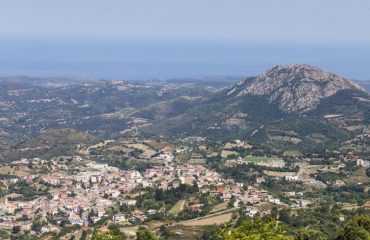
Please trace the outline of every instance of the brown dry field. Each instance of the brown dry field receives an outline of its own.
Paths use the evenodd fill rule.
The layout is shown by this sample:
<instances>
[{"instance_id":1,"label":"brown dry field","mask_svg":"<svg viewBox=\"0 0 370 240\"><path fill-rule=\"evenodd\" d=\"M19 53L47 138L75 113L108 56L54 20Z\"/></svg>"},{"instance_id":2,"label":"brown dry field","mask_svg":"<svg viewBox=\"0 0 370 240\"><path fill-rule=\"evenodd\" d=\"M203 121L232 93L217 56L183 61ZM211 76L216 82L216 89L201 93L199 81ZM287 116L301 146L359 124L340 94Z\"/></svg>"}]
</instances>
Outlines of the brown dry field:
<instances>
[{"instance_id":1,"label":"brown dry field","mask_svg":"<svg viewBox=\"0 0 370 240\"><path fill-rule=\"evenodd\" d=\"M18 171L16 167L6 166L2 166L4 167L0 167L0 174L7 174L14 175L20 177L27 176L29 174L29 170L28 168L24 166L20 166Z\"/></svg>"},{"instance_id":2,"label":"brown dry field","mask_svg":"<svg viewBox=\"0 0 370 240\"><path fill-rule=\"evenodd\" d=\"M135 143L131 144L127 144L128 147L133 148L139 149L143 151L144 152L140 155L142 156L149 159L150 157L156 153L156 151L148 146L144 144L140 143Z\"/></svg>"},{"instance_id":3,"label":"brown dry field","mask_svg":"<svg viewBox=\"0 0 370 240\"><path fill-rule=\"evenodd\" d=\"M181 222L178 223L185 226L204 226L217 224L221 224L229 222L232 218L232 213L227 213L225 214L219 215L206 218L198 219Z\"/></svg>"},{"instance_id":4,"label":"brown dry field","mask_svg":"<svg viewBox=\"0 0 370 240\"><path fill-rule=\"evenodd\" d=\"M277 177L292 176L293 176L297 174L294 172L284 172L268 171L264 171L265 174L273 177Z\"/></svg>"}]
</instances>

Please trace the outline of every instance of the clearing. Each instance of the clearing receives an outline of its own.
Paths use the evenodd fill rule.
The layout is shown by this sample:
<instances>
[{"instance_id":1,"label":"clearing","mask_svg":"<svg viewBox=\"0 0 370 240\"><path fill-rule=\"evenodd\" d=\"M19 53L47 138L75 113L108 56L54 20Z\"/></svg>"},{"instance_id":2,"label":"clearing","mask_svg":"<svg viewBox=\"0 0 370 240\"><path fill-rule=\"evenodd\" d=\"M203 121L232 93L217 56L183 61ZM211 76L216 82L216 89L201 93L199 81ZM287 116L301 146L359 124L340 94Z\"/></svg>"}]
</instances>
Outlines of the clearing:
<instances>
[{"instance_id":1,"label":"clearing","mask_svg":"<svg viewBox=\"0 0 370 240\"><path fill-rule=\"evenodd\" d=\"M228 203L229 202L223 202L219 204L214 207L210 212L211 213L219 212L220 211L227 209Z\"/></svg>"},{"instance_id":2,"label":"clearing","mask_svg":"<svg viewBox=\"0 0 370 240\"><path fill-rule=\"evenodd\" d=\"M179 213L180 212L184 209L185 203L187 201L183 200L179 200L175 205L176 206L172 207L168 213L170 214L174 214L174 215Z\"/></svg>"},{"instance_id":3,"label":"clearing","mask_svg":"<svg viewBox=\"0 0 370 240\"><path fill-rule=\"evenodd\" d=\"M270 158L266 156L253 156L249 155L244 158L245 161L253 163L257 165L272 167L283 167L285 166L285 162L282 159L275 157Z\"/></svg>"},{"instance_id":4,"label":"clearing","mask_svg":"<svg viewBox=\"0 0 370 240\"><path fill-rule=\"evenodd\" d=\"M195 219L181 222L178 223L185 226L204 226L217 224L221 224L229 222L232 218L232 212L228 212L230 213L220 214L222 215L216 215L208 217L207 216L202 218Z\"/></svg>"}]
</instances>

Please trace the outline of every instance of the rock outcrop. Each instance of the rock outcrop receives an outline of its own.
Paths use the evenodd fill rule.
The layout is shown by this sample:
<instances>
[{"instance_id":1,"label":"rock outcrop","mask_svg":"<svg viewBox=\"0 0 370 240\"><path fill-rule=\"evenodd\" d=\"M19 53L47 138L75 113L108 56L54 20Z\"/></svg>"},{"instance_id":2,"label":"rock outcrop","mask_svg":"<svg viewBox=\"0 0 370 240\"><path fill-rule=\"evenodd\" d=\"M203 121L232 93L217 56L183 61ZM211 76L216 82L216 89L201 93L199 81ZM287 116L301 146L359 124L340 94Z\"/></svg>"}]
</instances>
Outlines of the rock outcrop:
<instances>
[{"instance_id":1,"label":"rock outcrop","mask_svg":"<svg viewBox=\"0 0 370 240\"><path fill-rule=\"evenodd\" d=\"M298 113L304 113L315 109L322 100L331 96L342 90L366 91L362 87L340 76L333 73L326 72L317 67L305 64L293 64L289 65L279 65L268 70L251 82L239 83L235 88L229 91L237 92L237 96L242 96L247 94L266 97L270 103L276 105L285 112Z\"/></svg>"}]
</instances>

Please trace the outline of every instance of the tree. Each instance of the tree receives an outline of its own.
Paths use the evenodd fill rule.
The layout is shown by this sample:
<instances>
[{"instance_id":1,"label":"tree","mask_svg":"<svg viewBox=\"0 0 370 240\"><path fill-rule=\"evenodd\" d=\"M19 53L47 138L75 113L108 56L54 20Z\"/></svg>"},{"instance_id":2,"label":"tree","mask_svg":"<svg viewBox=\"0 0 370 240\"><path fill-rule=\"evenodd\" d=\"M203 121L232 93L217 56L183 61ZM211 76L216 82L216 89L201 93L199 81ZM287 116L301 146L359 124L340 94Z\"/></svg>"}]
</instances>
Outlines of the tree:
<instances>
[{"instance_id":1,"label":"tree","mask_svg":"<svg viewBox=\"0 0 370 240\"><path fill-rule=\"evenodd\" d=\"M339 231L339 233L337 237L337 240L370 240L370 216L362 215L360 216L356 216L349 220L348 221L345 225L343 229Z\"/></svg>"},{"instance_id":2,"label":"tree","mask_svg":"<svg viewBox=\"0 0 370 240\"><path fill-rule=\"evenodd\" d=\"M136 234L137 238L137 240L159 240L159 238L157 237L151 232L146 228L141 226L138 230Z\"/></svg>"},{"instance_id":3,"label":"tree","mask_svg":"<svg viewBox=\"0 0 370 240\"><path fill-rule=\"evenodd\" d=\"M118 235L114 234L111 230L107 230L109 231L106 231L94 234L92 238L92 240L123 240L126 238L123 236Z\"/></svg>"},{"instance_id":4,"label":"tree","mask_svg":"<svg viewBox=\"0 0 370 240\"><path fill-rule=\"evenodd\" d=\"M274 206L271 210L271 217L275 219L277 218L278 214L278 208Z\"/></svg>"},{"instance_id":5,"label":"tree","mask_svg":"<svg viewBox=\"0 0 370 240\"><path fill-rule=\"evenodd\" d=\"M289 223L290 222L290 218L289 211L286 209L281 209L279 212L279 220L285 222L285 223Z\"/></svg>"},{"instance_id":6,"label":"tree","mask_svg":"<svg viewBox=\"0 0 370 240\"><path fill-rule=\"evenodd\" d=\"M318 231L309 229L298 229L294 234L294 240L327 240L327 237L322 233Z\"/></svg>"},{"instance_id":7,"label":"tree","mask_svg":"<svg viewBox=\"0 0 370 240\"><path fill-rule=\"evenodd\" d=\"M40 231L42 226L42 222L39 220L34 220L32 224L31 228L33 231L38 232Z\"/></svg>"},{"instance_id":8,"label":"tree","mask_svg":"<svg viewBox=\"0 0 370 240\"><path fill-rule=\"evenodd\" d=\"M83 230L81 235L80 240L86 240L87 238L87 231L85 230Z\"/></svg>"},{"instance_id":9,"label":"tree","mask_svg":"<svg viewBox=\"0 0 370 240\"><path fill-rule=\"evenodd\" d=\"M164 197L164 192L163 190L158 188L158 189L155 190L155 200L158 201L163 201Z\"/></svg>"},{"instance_id":10,"label":"tree","mask_svg":"<svg viewBox=\"0 0 370 240\"><path fill-rule=\"evenodd\" d=\"M165 240L169 238L171 234L171 233L166 226L162 225L160 228L160 231L161 235Z\"/></svg>"},{"instance_id":11,"label":"tree","mask_svg":"<svg viewBox=\"0 0 370 240\"><path fill-rule=\"evenodd\" d=\"M12 231L13 234L17 234L21 231L21 227L19 226L13 226Z\"/></svg>"},{"instance_id":12,"label":"tree","mask_svg":"<svg viewBox=\"0 0 370 240\"><path fill-rule=\"evenodd\" d=\"M293 240L293 238L287 235L279 225L274 219L269 219L268 221L264 221L260 218L256 218L248 221L248 219L242 222L240 226L236 227L228 226L223 227L217 231L216 235L219 239L226 240L235 240L239 239L248 240Z\"/></svg>"},{"instance_id":13,"label":"tree","mask_svg":"<svg viewBox=\"0 0 370 240\"><path fill-rule=\"evenodd\" d=\"M125 238L126 237L124 233L122 233L120 229L118 224L110 224L108 227L108 228L114 235L121 236Z\"/></svg>"},{"instance_id":14,"label":"tree","mask_svg":"<svg viewBox=\"0 0 370 240\"><path fill-rule=\"evenodd\" d=\"M229 208L233 208L234 206L234 204L236 200L235 196L232 196L227 206Z\"/></svg>"}]
</instances>

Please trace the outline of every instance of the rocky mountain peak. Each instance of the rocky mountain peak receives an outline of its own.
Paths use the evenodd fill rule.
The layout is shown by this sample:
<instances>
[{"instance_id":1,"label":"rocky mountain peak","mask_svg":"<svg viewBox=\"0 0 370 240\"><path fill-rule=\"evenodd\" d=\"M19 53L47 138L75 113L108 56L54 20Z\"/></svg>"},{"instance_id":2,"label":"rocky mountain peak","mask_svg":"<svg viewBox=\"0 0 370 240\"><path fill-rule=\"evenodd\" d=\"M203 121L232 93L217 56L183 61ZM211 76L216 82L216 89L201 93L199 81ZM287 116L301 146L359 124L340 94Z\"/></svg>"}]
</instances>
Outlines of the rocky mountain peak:
<instances>
[{"instance_id":1,"label":"rocky mountain peak","mask_svg":"<svg viewBox=\"0 0 370 240\"><path fill-rule=\"evenodd\" d=\"M321 100L329 97L341 90L346 90L365 91L360 86L334 73L326 72L315 66L304 64L291 64L287 65L278 65L268 70L255 79L254 81L238 85L239 90L237 96L247 95L248 94L266 97L270 103L278 105L280 109L286 112L303 113L313 110L317 107Z\"/></svg>"}]
</instances>

